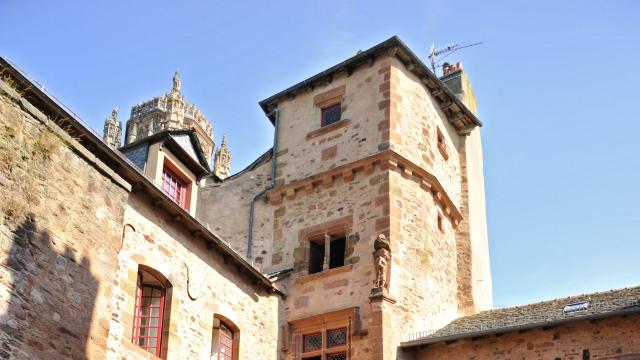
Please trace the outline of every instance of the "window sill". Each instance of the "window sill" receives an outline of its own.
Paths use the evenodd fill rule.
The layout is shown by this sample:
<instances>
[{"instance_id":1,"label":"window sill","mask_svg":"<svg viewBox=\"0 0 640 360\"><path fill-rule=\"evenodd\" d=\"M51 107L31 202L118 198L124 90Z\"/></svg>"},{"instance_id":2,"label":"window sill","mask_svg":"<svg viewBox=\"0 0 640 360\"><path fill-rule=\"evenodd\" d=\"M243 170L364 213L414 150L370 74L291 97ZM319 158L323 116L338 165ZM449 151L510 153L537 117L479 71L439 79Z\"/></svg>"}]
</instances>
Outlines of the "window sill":
<instances>
[{"instance_id":1,"label":"window sill","mask_svg":"<svg viewBox=\"0 0 640 360\"><path fill-rule=\"evenodd\" d=\"M127 350L133 352L138 357L147 360L161 360L161 358L157 356L146 351L138 346L123 338L122 342Z\"/></svg>"},{"instance_id":2,"label":"window sill","mask_svg":"<svg viewBox=\"0 0 640 360\"><path fill-rule=\"evenodd\" d=\"M348 119L343 119L334 123L309 132L306 136L306 139L309 140L325 134L344 127L350 124L352 120Z\"/></svg>"},{"instance_id":3,"label":"window sill","mask_svg":"<svg viewBox=\"0 0 640 360\"><path fill-rule=\"evenodd\" d=\"M303 284L316 279L328 277L338 274L348 272L352 270L354 264L349 264L343 266L331 269L321 271L316 273L305 275L300 276L296 278L295 283Z\"/></svg>"}]
</instances>

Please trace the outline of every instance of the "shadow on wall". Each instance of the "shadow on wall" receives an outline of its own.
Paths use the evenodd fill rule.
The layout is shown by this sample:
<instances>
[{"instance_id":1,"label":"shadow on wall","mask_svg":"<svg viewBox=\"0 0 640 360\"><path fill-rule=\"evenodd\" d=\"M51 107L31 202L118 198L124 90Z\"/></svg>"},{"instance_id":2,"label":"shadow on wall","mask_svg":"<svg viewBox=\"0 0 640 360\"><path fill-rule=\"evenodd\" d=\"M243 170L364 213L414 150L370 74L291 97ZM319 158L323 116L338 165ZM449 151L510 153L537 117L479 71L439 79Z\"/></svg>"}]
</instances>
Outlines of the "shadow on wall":
<instances>
[{"instance_id":1,"label":"shadow on wall","mask_svg":"<svg viewBox=\"0 0 640 360\"><path fill-rule=\"evenodd\" d=\"M99 283L90 272L90 263L86 257L79 262L74 252L67 248L60 254L54 249L55 241L48 231L38 229L35 218L31 215L11 229L0 224L0 240L6 245L2 247L2 263L0 263L0 305L4 311L0 316L0 359L87 359L87 350L93 310Z\"/></svg>"}]
</instances>

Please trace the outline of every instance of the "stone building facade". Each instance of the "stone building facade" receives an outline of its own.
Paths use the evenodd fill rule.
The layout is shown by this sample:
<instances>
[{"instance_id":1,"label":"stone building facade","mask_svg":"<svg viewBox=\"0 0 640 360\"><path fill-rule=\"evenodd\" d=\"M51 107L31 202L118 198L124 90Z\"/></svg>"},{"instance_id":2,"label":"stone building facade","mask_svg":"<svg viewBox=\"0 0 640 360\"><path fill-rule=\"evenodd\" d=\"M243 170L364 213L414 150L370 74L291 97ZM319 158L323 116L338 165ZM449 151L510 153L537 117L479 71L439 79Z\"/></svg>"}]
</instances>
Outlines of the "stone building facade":
<instances>
[{"instance_id":1,"label":"stone building facade","mask_svg":"<svg viewBox=\"0 0 640 360\"><path fill-rule=\"evenodd\" d=\"M168 173L197 184L202 176L208 174L206 156L202 151L190 151L182 133L170 132L149 137L144 166L139 167L122 152L116 151L90 131L69 111L61 106L17 68L0 58L0 186L2 219L0 229L0 359L278 359L281 292L263 275L193 216L197 199L197 187L191 188L192 201L180 201ZM199 149L197 133L193 130L192 144ZM161 182L154 177L159 171Z\"/></svg>"},{"instance_id":2,"label":"stone building facade","mask_svg":"<svg viewBox=\"0 0 640 360\"><path fill-rule=\"evenodd\" d=\"M473 91L461 64L445 65L442 78L437 77L397 37L393 37L259 103L274 128L274 146L241 172L230 174L231 155L224 137L212 163L213 127L195 106L185 102L177 72L170 93L133 107L122 147L116 109L106 121L102 140L14 65L0 58L0 184L2 220L0 227L0 358L290 360L379 360L519 358L638 358L640 343L614 335L637 333L640 292L635 288L492 311L492 287L488 248L480 126Z\"/></svg>"},{"instance_id":3,"label":"stone building facade","mask_svg":"<svg viewBox=\"0 0 640 360\"><path fill-rule=\"evenodd\" d=\"M284 305L286 359L296 359L319 354L316 350L304 350L310 332L325 336L336 326L349 329L347 357L358 359L395 359L401 335L425 329L438 329L460 315L491 308L491 289L482 178L482 159L477 117L462 103L473 93L454 94L437 78L395 37L264 101L260 104L276 127L275 151L246 170L221 182L207 178L201 189L198 217L211 224L238 252L246 254L262 272L280 274L277 283L288 295ZM382 234L389 242L389 255L383 255L385 286L375 286L378 258L374 256L374 242ZM328 315L337 325L318 328ZM320 354L332 359L333 350L322 348ZM238 206L231 208L224 206L233 199ZM253 218L251 229L245 223L247 217Z\"/></svg>"}]
</instances>

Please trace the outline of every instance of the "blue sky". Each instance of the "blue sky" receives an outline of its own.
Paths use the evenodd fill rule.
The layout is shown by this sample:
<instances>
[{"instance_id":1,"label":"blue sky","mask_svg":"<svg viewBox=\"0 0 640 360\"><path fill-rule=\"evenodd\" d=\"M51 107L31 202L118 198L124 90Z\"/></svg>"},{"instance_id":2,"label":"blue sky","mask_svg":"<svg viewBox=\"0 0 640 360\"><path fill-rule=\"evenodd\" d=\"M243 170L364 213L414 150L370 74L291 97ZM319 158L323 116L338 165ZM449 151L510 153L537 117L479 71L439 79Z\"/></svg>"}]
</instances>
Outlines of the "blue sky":
<instances>
[{"instance_id":1,"label":"blue sky","mask_svg":"<svg viewBox=\"0 0 640 360\"><path fill-rule=\"evenodd\" d=\"M547 1L410 1L404 2L352 1L69 1L61 2L0 0L0 54L10 58L98 131L113 105L119 105L123 121L132 105L170 90L173 71L180 68L185 96L200 107L214 125L217 142L227 133L233 157L233 171L240 170L271 146L272 129L256 102L396 34L425 60L429 44L484 42L479 46L465 50L448 59L463 62L479 101L479 118L484 122L483 135L488 215L495 304L501 306L531 302L550 298L640 284L638 265L640 242L638 135L640 131L637 112L640 77L640 2L635 0Z\"/></svg>"}]
</instances>

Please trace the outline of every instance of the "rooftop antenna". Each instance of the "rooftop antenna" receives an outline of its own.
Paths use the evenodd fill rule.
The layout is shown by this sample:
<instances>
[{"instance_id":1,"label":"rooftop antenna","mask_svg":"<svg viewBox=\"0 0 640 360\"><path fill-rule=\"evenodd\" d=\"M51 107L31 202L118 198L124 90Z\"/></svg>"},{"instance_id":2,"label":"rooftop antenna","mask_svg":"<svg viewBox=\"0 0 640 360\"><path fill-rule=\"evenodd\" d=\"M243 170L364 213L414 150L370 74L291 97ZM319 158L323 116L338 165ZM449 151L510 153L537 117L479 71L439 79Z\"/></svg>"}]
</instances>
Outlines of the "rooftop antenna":
<instances>
[{"instance_id":1,"label":"rooftop antenna","mask_svg":"<svg viewBox=\"0 0 640 360\"><path fill-rule=\"evenodd\" d=\"M429 58L431 65L432 70L435 75L436 73L436 69L440 65L439 61L447 57L453 53L464 48L466 48L482 44L482 42L480 42L464 45L458 45L457 42L455 42L440 48L436 48L435 43L432 43L429 52ZM440 58L438 57L441 55L445 55Z\"/></svg>"}]
</instances>

